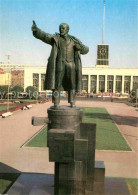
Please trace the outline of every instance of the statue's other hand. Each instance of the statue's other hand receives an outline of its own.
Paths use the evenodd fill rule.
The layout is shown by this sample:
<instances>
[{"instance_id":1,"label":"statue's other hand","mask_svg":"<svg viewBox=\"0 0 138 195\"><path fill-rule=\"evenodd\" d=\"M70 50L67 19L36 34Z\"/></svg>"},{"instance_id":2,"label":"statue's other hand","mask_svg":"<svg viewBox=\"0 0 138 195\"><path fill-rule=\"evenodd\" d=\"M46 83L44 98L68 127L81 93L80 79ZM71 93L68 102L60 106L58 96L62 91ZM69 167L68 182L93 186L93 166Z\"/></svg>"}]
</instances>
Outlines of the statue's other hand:
<instances>
[{"instance_id":1,"label":"statue's other hand","mask_svg":"<svg viewBox=\"0 0 138 195\"><path fill-rule=\"evenodd\" d=\"M34 20L33 19L32 31L37 31L37 26Z\"/></svg>"},{"instance_id":2,"label":"statue's other hand","mask_svg":"<svg viewBox=\"0 0 138 195\"><path fill-rule=\"evenodd\" d=\"M75 37L74 42L81 45L82 43L80 40Z\"/></svg>"},{"instance_id":3,"label":"statue's other hand","mask_svg":"<svg viewBox=\"0 0 138 195\"><path fill-rule=\"evenodd\" d=\"M75 45L78 50L81 50L81 46L77 41Z\"/></svg>"}]
</instances>

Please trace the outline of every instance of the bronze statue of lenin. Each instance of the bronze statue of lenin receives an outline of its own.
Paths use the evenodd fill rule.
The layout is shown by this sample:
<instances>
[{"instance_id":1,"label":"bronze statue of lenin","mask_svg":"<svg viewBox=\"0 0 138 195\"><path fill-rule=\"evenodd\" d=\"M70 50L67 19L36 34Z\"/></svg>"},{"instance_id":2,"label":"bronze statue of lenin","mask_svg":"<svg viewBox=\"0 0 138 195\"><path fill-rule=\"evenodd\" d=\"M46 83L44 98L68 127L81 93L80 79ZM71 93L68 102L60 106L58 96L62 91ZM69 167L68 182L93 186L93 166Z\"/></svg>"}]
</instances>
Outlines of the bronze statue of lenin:
<instances>
[{"instance_id":1,"label":"bronze statue of lenin","mask_svg":"<svg viewBox=\"0 0 138 195\"><path fill-rule=\"evenodd\" d=\"M82 78L82 66L81 61L80 54L87 54L89 50L89 48L81 43L77 38L68 34L69 30L69 25L65 23L60 24L59 29L59 33L55 33L54 35L46 33L41 30L37 27L35 22L33 21L32 29L34 37L41 40L46 43L52 46L50 57L49 56L47 67L45 81L45 87L44 85L45 90L51 90L53 91L52 96L52 103L53 101L55 107L59 106L60 99L60 91L68 91L68 101L71 105L71 107L75 107L75 96L76 92L81 92Z\"/></svg>"}]
</instances>

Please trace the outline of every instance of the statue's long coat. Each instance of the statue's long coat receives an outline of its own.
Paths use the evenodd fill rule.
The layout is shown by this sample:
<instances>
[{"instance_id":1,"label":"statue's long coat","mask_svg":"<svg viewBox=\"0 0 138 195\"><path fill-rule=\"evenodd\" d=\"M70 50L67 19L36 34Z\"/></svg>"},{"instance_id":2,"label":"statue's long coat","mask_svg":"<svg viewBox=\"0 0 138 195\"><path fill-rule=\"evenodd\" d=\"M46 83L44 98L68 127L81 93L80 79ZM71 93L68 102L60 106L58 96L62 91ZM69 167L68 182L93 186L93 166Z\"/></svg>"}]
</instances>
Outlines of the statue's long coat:
<instances>
[{"instance_id":1,"label":"statue's long coat","mask_svg":"<svg viewBox=\"0 0 138 195\"><path fill-rule=\"evenodd\" d=\"M45 84L44 86L45 90L50 90L55 89L56 75L60 71L62 71L62 54L59 42L60 34L58 34L52 35L44 32L39 29L36 29L38 30L34 33L33 33L36 38L40 39L44 42L50 44L52 47L51 53L49 58L48 61L46 73ZM82 48L80 51L76 50L74 50L74 54L75 58L74 60L76 69L76 91L80 92L82 87L82 65L80 55L81 54L79 53L84 54L88 53L88 47L83 45L79 40L79 44L81 44L81 48ZM78 43L78 39L70 35L67 35L75 42L73 43ZM64 82L62 88L58 90L67 90L64 85Z\"/></svg>"}]
</instances>

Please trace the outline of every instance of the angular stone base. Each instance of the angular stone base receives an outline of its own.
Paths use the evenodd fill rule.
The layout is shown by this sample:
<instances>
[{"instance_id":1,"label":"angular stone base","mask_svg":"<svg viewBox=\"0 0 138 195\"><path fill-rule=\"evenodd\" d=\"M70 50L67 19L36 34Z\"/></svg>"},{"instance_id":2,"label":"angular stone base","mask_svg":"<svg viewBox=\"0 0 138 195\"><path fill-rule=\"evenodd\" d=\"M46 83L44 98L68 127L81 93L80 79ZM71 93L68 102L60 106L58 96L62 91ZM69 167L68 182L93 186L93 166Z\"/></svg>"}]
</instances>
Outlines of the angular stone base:
<instances>
[{"instance_id":1,"label":"angular stone base","mask_svg":"<svg viewBox=\"0 0 138 195\"><path fill-rule=\"evenodd\" d=\"M88 191L93 191L94 175L95 150L96 128L96 124L88 123L82 123L82 115L83 113L81 109L76 107L72 108L67 106L61 106L57 107L51 107L48 111L49 124L48 125L48 134L49 160L51 162L55 162L55 195L61 195L63 190L65 194L73 194L75 195L80 194L85 194L85 189Z\"/></svg>"},{"instance_id":2,"label":"angular stone base","mask_svg":"<svg viewBox=\"0 0 138 195\"><path fill-rule=\"evenodd\" d=\"M9 195L53 195L54 193L54 175L50 174L46 174L28 173L25 173L21 174L14 184L13 184L6 194Z\"/></svg>"},{"instance_id":3,"label":"angular stone base","mask_svg":"<svg viewBox=\"0 0 138 195\"><path fill-rule=\"evenodd\" d=\"M55 107L53 106L48 109L48 133L47 135L49 151L49 162L55 162L54 190L54 195L81 195L97 193L97 189L99 194L104 194L104 186L105 168L103 162L95 162L95 151L96 129L96 124L90 123L83 123L82 120L83 113L81 109L76 107L63 106ZM44 122L43 119L36 120L34 116L33 123L37 125L39 124L39 121Z\"/></svg>"},{"instance_id":4,"label":"angular stone base","mask_svg":"<svg viewBox=\"0 0 138 195\"><path fill-rule=\"evenodd\" d=\"M6 194L11 195L54 195L54 175L44 174L26 173L22 174L21 174L17 180L11 187ZM105 178L104 187L105 193L101 193L100 188L100 184L97 184L95 181L95 189L93 192L85 191L85 194L83 193L82 195L104 195L102 194L109 195L118 195L116 194L125 195L130 195L125 179L115 178ZM81 187L83 191L83 185L80 185L80 182L78 185L81 192ZM60 195L65 195L64 190L63 193Z\"/></svg>"}]
</instances>

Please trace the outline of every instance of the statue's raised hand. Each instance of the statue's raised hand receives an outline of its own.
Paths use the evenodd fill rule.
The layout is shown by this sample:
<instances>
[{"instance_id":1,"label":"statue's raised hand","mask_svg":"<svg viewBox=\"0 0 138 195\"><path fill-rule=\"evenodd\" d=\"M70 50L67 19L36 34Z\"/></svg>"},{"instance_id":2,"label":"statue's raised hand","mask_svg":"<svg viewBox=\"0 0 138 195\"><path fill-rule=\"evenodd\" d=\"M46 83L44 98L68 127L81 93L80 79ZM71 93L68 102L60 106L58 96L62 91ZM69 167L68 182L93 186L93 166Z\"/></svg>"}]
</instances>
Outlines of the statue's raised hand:
<instances>
[{"instance_id":1,"label":"statue's raised hand","mask_svg":"<svg viewBox=\"0 0 138 195\"><path fill-rule=\"evenodd\" d=\"M32 31L37 31L37 26L34 20L33 19Z\"/></svg>"}]
</instances>

